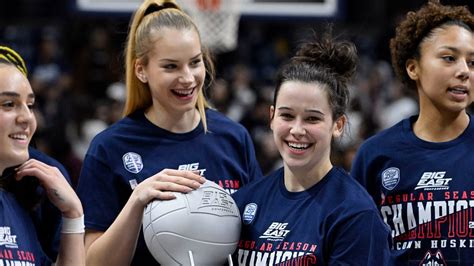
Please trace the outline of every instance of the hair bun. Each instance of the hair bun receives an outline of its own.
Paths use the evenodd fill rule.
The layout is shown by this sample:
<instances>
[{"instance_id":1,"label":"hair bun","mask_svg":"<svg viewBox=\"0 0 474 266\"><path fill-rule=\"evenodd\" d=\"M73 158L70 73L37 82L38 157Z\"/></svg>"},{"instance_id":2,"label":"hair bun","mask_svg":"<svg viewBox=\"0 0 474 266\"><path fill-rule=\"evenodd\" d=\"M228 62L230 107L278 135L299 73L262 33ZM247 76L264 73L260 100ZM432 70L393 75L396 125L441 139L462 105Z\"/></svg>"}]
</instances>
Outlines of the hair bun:
<instances>
[{"instance_id":1,"label":"hair bun","mask_svg":"<svg viewBox=\"0 0 474 266\"><path fill-rule=\"evenodd\" d=\"M330 72L334 73L348 81L355 72L357 64L357 49L353 43L346 41L336 41L327 36L320 41L313 41L302 45L293 59L294 60L325 68Z\"/></svg>"}]
</instances>

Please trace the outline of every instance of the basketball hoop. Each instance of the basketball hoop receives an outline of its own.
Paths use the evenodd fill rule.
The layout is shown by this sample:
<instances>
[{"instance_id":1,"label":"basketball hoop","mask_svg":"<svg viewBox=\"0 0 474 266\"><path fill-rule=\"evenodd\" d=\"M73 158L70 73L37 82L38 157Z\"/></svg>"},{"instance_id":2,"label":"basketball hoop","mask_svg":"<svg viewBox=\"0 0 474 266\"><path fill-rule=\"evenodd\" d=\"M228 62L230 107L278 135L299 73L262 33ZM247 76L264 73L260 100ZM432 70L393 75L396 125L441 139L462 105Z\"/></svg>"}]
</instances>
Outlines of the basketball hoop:
<instances>
[{"instance_id":1,"label":"basketball hoop","mask_svg":"<svg viewBox=\"0 0 474 266\"><path fill-rule=\"evenodd\" d=\"M240 0L177 0L186 13L190 15L196 23L201 35L203 45L217 53L226 52L233 50L237 47L238 31L238 27L240 16Z\"/></svg>"}]
</instances>

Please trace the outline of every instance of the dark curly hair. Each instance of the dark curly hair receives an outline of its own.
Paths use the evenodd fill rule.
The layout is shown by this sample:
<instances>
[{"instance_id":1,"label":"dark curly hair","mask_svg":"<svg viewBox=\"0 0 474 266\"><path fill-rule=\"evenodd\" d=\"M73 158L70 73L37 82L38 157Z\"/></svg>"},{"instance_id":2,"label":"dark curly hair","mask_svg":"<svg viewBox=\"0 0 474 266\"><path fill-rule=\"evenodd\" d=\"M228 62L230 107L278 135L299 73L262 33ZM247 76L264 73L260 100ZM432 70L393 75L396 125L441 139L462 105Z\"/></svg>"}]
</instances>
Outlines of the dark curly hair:
<instances>
[{"instance_id":1,"label":"dark curly hair","mask_svg":"<svg viewBox=\"0 0 474 266\"><path fill-rule=\"evenodd\" d=\"M420 59L420 45L424 39L432 35L434 29L451 25L456 25L464 28L472 32L474 29L474 17L467 7L463 6L451 6L443 5L437 0L431 0L415 12L408 12L405 18L396 29L395 37L390 40L390 45L392 65L396 74L401 81L411 89L416 89L416 84L408 75L406 71L406 63L408 59Z\"/></svg>"},{"instance_id":2,"label":"dark curly hair","mask_svg":"<svg viewBox=\"0 0 474 266\"><path fill-rule=\"evenodd\" d=\"M316 40L305 43L300 47L295 56L290 59L289 62L282 66L278 71L273 103L275 107L279 90L282 84L287 81L299 81L307 83L319 83L327 86L328 100L332 110L332 118L335 119L345 114L346 109L349 101L349 92L347 84L351 79L355 72L358 59L357 54L357 50L354 44L348 41L336 41L331 35L330 28L320 41Z\"/></svg>"}]
</instances>

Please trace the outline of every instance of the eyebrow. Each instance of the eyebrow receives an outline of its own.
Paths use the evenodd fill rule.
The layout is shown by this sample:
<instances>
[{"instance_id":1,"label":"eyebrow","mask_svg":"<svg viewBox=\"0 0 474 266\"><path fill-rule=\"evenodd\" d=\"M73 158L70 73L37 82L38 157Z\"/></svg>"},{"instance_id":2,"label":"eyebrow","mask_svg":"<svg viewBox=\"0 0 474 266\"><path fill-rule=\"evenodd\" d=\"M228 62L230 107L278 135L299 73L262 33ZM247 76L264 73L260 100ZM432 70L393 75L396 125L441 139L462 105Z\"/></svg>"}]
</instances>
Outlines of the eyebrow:
<instances>
[{"instance_id":1,"label":"eyebrow","mask_svg":"<svg viewBox=\"0 0 474 266\"><path fill-rule=\"evenodd\" d=\"M304 110L305 112L316 113L322 115L324 115L324 113L316 109L306 109ZM292 111L293 109L288 107L282 106L280 107L276 108L279 110L281 110Z\"/></svg>"},{"instance_id":2,"label":"eyebrow","mask_svg":"<svg viewBox=\"0 0 474 266\"><path fill-rule=\"evenodd\" d=\"M442 46L439 48L443 49L447 49L457 53L460 53L460 50L458 48L450 46ZM474 55L474 51L472 51L467 54L471 55Z\"/></svg>"},{"instance_id":3,"label":"eyebrow","mask_svg":"<svg viewBox=\"0 0 474 266\"><path fill-rule=\"evenodd\" d=\"M162 62L164 61L165 62L179 62L179 60L164 58L162 59L158 60ZM200 53L196 55L189 60L194 60L201 56L203 54L201 53Z\"/></svg>"},{"instance_id":4,"label":"eyebrow","mask_svg":"<svg viewBox=\"0 0 474 266\"><path fill-rule=\"evenodd\" d=\"M11 97L19 98L20 96L20 94L15 92L5 91L7 92L0 92L0 96L4 96ZM32 99L36 98L35 97L34 93L31 93L27 95L27 98Z\"/></svg>"}]
</instances>

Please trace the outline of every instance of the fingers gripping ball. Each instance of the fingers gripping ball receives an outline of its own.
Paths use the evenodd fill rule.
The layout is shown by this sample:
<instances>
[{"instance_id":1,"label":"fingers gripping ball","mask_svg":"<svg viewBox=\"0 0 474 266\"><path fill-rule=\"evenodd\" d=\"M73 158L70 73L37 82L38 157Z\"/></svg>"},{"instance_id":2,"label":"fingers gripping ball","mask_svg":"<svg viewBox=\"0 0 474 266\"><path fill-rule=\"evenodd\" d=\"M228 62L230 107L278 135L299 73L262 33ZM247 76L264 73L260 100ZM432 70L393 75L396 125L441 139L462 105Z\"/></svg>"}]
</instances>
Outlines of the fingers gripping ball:
<instances>
[{"instance_id":1,"label":"fingers gripping ball","mask_svg":"<svg viewBox=\"0 0 474 266\"><path fill-rule=\"evenodd\" d=\"M212 181L206 181L200 188L187 194L175 193L176 199L163 201L155 200L146 207L143 219L143 229L145 241L151 253L158 262L163 265L222 265L227 261L228 255L233 253L237 246L240 234L241 223L239 211L234 201L228 193Z\"/></svg>"}]
</instances>

